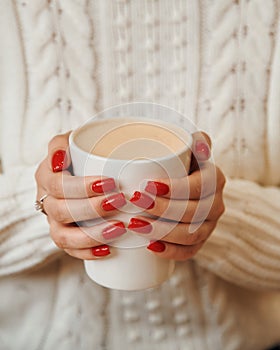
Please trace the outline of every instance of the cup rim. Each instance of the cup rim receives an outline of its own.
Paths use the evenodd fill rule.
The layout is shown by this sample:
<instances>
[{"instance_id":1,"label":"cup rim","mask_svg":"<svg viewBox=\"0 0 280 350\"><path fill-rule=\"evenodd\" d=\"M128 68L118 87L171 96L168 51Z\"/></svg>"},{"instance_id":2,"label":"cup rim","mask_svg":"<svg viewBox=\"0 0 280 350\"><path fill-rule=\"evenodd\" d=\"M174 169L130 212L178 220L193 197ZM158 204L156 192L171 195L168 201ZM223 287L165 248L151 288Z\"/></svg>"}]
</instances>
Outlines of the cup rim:
<instances>
[{"instance_id":1,"label":"cup rim","mask_svg":"<svg viewBox=\"0 0 280 350\"><path fill-rule=\"evenodd\" d=\"M147 118L143 117L143 120L139 120L142 118L136 117L126 117L129 119L134 120L140 122L150 121L151 122L158 123L163 126L171 126L183 131L188 135L188 140L183 148L176 152L160 157L155 157L148 159L129 159L136 163L143 164L148 163L152 160L158 162L165 160L167 161L175 156L179 156L190 149L192 145L193 140L192 133L184 128L176 124L174 125L171 123L159 119L151 118ZM121 162L128 161L128 159L110 158L90 153L86 151L77 145L74 139L76 134L82 129L89 125L99 122L103 120L105 121L111 119L109 118L103 119L95 118L97 119L92 118L91 120L80 127L72 131L69 136L69 148L76 149L76 151L80 152L90 158L98 159L104 161L110 159L110 162ZM116 119L118 118L110 118L112 119Z\"/></svg>"}]
</instances>

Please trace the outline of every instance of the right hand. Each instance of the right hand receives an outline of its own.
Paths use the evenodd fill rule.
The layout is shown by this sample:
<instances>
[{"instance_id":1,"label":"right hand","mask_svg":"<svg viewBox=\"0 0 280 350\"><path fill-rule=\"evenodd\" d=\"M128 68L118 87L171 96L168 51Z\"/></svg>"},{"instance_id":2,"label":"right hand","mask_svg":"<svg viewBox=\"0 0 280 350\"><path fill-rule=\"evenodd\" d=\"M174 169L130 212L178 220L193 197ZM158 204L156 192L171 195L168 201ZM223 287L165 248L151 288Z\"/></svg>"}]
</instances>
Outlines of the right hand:
<instances>
[{"instance_id":1,"label":"right hand","mask_svg":"<svg viewBox=\"0 0 280 350\"><path fill-rule=\"evenodd\" d=\"M118 192L116 186L114 179L94 176L81 177L72 175L70 171L71 160L68 149L69 145L68 141L69 133L55 136L49 143L48 150L48 155L40 164L36 172L35 177L37 184L37 200L46 194L48 195L43 202L44 210L47 216L50 227L50 235L58 247L62 249L71 256L85 260L91 260L105 256L111 253L109 246L100 242L109 241L127 232L122 222L114 220L110 220L110 216L116 214L118 210L115 208L120 208L126 204L123 194ZM91 227L79 227L75 222L100 218L101 217L108 218L109 220ZM92 238L93 237L100 238L100 241Z\"/></svg>"}]
</instances>

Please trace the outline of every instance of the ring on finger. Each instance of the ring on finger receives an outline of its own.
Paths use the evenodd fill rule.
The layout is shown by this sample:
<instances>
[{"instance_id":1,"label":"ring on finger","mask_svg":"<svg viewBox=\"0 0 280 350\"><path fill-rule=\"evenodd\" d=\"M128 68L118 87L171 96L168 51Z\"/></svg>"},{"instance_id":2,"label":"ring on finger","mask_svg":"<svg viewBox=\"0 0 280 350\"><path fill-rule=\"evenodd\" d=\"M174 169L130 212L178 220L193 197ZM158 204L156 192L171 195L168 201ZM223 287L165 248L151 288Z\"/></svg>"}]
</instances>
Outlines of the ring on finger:
<instances>
[{"instance_id":1,"label":"ring on finger","mask_svg":"<svg viewBox=\"0 0 280 350\"><path fill-rule=\"evenodd\" d=\"M48 194L44 194L46 195L43 195L40 199L35 201L34 206L36 211L39 211L46 215L48 214L45 212L43 203L44 201L48 196Z\"/></svg>"}]
</instances>

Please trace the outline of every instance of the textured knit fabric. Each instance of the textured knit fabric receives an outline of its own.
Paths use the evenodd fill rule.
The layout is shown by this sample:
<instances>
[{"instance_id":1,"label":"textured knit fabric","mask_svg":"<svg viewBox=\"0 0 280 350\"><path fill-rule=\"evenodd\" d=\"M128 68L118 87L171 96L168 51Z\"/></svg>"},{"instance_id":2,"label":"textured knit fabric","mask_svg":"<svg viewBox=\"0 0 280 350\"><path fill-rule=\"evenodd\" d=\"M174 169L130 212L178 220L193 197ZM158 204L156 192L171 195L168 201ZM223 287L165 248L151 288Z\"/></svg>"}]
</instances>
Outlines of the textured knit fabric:
<instances>
[{"instance_id":1,"label":"textured knit fabric","mask_svg":"<svg viewBox=\"0 0 280 350\"><path fill-rule=\"evenodd\" d=\"M62 350L82 349L107 350L131 349L192 350L262 350L280 341L280 166L279 162L280 152L280 2L276 0L221 0L126 0L56 0L1 0L0 5L0 146L2 169L0 177L0 272L1 276L0 331L0 348L7 350L33 349L48 350L56 347ZM214 159L228 177L225 192L226 211L212 235L198 254L190 261L179 263L173 277L159 288L140 292L122 292L105 289L91 282L84 273L82 262L68 257L54 245L49 236L47 219L34 211L35 186L34 175L36 167L46 154L48 141L56 134L77 127L95 113L105 108L130 101L146 101L164 104L177 110L212 136ZM182 127L186 121L182 115Z\"/></svg>"}]
</instances>

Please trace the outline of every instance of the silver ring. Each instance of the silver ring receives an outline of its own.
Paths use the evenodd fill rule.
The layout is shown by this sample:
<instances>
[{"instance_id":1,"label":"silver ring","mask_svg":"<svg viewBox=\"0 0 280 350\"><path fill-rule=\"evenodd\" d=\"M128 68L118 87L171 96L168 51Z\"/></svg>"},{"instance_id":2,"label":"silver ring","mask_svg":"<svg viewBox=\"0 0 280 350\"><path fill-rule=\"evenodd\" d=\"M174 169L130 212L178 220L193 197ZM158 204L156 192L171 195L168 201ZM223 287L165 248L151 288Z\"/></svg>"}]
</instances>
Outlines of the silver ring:
<instances>
[{"instance_id":1,"label":"silver ring","mask_svg":"<svg viewBox=\"0 0 280 350\"><path fill-rule=\"evenodd\" d=\"M46 215L47 215L45 211L44 210L43 202L48 196L48 194L46 194L43 196L38 200L36 200L34 204L36 212L37 211L39 211L45 214Z\"/></svg>"}]
</instances>

